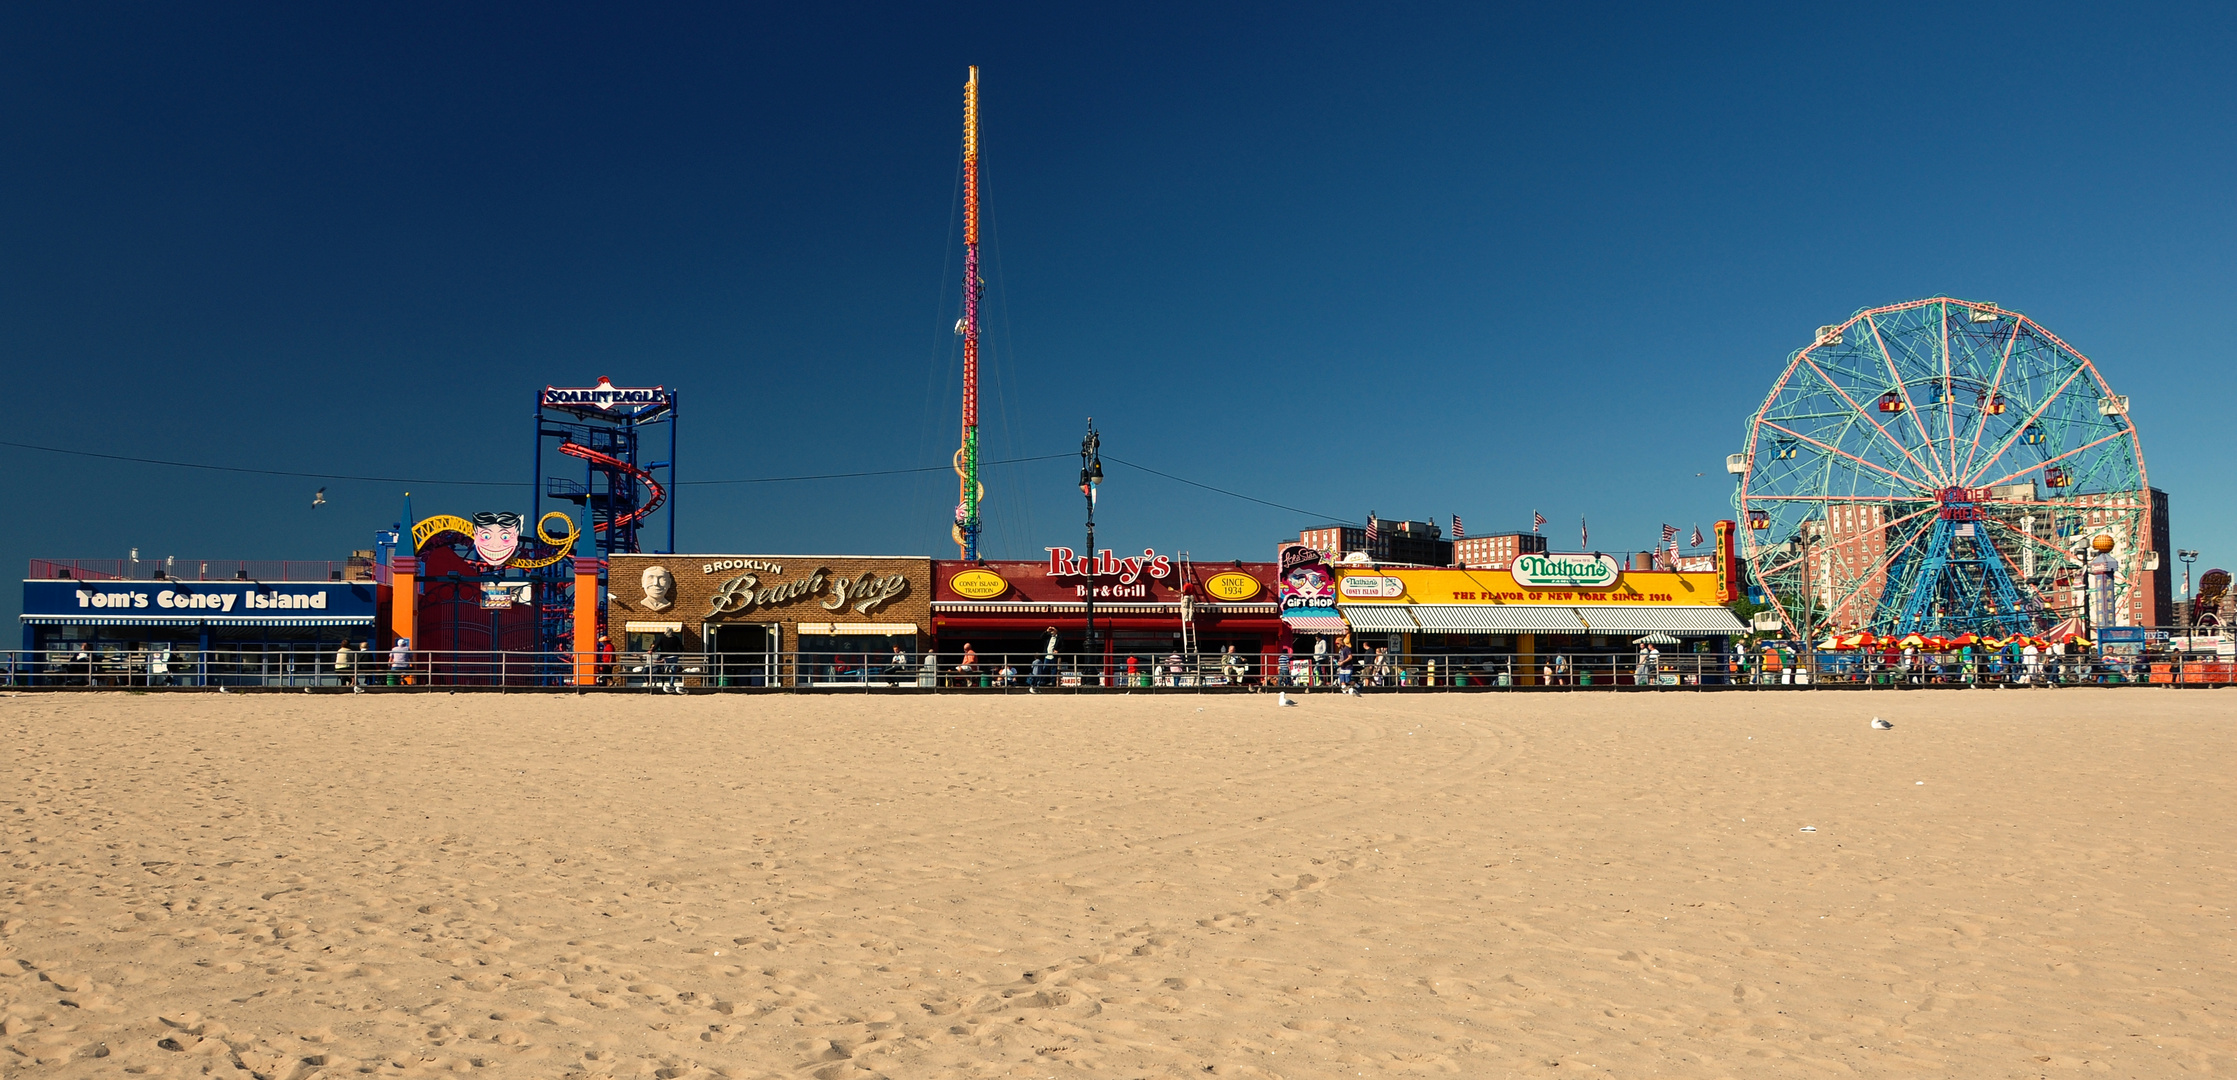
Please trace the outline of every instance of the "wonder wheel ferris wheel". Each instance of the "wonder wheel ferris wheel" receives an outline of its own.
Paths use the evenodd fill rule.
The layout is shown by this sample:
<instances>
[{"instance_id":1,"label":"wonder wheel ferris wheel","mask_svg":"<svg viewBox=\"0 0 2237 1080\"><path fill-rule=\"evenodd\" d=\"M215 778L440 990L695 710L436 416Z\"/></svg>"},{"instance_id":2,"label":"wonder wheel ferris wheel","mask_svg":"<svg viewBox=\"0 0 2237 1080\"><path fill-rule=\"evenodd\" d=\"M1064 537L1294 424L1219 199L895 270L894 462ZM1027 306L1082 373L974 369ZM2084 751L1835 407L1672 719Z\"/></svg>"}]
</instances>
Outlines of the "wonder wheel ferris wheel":
<instances>
[{"instance_id":1,"label":"wonder wheel ferris wheel","mask_svg":"<svg viewBox=\"0 0 2237 1080\"><path fill-rule=\"evenodd\" d=\"M2143 567L2151 503L2143 460L2126 398L2116 394L2089 360L2030 319L1988 303L1937 297L1863 311L1819 330L1813 343L1795 352L1749 425L1745 450L1728 464L1741 478L1736 500L1744 560L1789 625L1802 629L1947 636L2043 634L2061 619L2081 615L2088 598L2087 567L2109 541L2118 580L2131 581Z\"/></svg>"}]
</instances>

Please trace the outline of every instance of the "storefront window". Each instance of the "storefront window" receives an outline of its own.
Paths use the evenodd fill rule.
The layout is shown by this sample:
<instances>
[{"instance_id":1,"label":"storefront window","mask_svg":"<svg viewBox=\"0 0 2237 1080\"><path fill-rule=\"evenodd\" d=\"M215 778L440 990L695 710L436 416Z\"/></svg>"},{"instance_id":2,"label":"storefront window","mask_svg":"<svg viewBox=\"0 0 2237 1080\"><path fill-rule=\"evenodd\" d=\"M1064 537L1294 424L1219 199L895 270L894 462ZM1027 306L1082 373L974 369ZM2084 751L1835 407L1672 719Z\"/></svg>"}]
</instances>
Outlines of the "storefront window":
<instances>
[{"instance_id":1,"label":"storefront window","mask_svg":"<svg viewBox=\"0 0 2237 1080\"><path fill-rule=\"evenodd\" d=\"M799 652L799 679L807 684L914 681L916 663L922 659L915 653L915 639L888 635L801 635ZM897 664L891 652L898 644L909 661L905 664Z\"/></svg>"}]
</instances>

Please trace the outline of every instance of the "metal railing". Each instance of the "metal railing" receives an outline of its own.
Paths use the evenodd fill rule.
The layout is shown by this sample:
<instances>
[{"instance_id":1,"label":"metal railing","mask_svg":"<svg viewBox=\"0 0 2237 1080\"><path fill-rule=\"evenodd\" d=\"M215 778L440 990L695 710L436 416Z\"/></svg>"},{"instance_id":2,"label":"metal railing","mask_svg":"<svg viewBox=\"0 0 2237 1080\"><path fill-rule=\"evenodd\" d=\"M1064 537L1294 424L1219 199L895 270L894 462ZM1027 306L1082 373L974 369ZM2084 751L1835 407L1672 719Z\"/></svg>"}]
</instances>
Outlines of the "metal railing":
<instances>
[{"instance_id":1,"label":"metal railing","mask_svg":"<svg viewBox=\"0 0 2237 1080\"><path fill-rule=\"evenodd\" d=\"M1253 653L1147 656L1061 654L969 658L954 652L904 655L833 652L588 654L508 651L347 651L313 643L184 649L102 647L0 652L0 685L23 688L294 690L627 689L655 692L789 691L892 691L1079 692L1101 690L1316 690L1376 692L1519 689L1576 691L1677 689L2042 687L2084 685L2226 685L2237 683L2237 656L2174 652L2020 654L2004 651L1900 656L1856 652L1460 653Z\"/></svg>"},{"instance_id":2,"label":"metal railing","mask_svg":"<svg viewBox=\"0 0 2237 1080\"><path fill-rule=\"evenodd\" d=\"M342 561L202 559L34 559L29 560L27 578L37 580L162 580L215 581L235 580L304 582L313 581L370 580L372 565Z\"/></svg>"}]
</instances>

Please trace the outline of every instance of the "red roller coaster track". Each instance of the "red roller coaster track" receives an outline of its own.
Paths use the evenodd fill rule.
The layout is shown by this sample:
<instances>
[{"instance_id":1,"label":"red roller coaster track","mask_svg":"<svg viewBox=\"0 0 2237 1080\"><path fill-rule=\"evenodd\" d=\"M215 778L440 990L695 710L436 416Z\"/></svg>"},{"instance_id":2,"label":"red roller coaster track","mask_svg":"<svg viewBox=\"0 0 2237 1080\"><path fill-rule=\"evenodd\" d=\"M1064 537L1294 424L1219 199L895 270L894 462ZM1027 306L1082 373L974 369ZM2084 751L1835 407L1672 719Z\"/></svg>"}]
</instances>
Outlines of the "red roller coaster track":
<instances>
[{"instance_id":1,"label":"red roller coaster track","mask_svg":"<svg viewBox=\"0 0 2237 1080\"><path fill-rule=\"evenodd\" d=\"M647 517L658 509L665 501L665 490L648 472L612 456L572 442L562 442L557 448L561 453L584 460L594 466L612 472L624 473L651 490L650 496L641 507L606 522L594 522L593 530L603 532L614 526L631 524Z\"/></svg>"}]
</instances>

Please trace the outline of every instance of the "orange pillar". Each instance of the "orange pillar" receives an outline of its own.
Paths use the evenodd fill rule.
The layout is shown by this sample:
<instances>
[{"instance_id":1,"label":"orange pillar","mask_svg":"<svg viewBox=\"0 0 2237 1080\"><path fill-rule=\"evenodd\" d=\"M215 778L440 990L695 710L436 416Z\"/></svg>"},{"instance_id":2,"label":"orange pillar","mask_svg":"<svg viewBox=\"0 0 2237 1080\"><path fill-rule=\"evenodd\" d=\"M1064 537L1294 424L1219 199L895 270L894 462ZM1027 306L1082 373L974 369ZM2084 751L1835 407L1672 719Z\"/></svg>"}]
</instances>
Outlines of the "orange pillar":
<instances>
[{"instance_id":1,"label":"orange pillar","mask_svg":"<svg viewBox=\"0 0 2237 1080\"><path fill-rule=\"evenodd\" d=\"M393 556L391 564L392 578L390 623L393 634L399 638L413 638L416 633L416 609L417 593L416 584L418 564L416 556Z\"/></svg>"},{"instance_id":2,"label":"orange pillar","mask_svg":"<svg viewBox=\"0 0 2237 1080\"><path fill-rule=\"evenodd\" d=\"M606 565L606 560L580 557L574 559L574 621L575 683L580 686L595 685L597 673L600 587L599 578Z\"/></svg>"}]
</instances>

